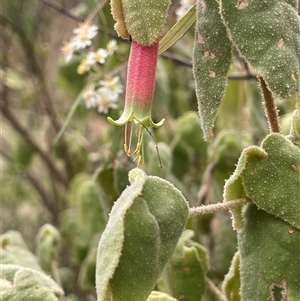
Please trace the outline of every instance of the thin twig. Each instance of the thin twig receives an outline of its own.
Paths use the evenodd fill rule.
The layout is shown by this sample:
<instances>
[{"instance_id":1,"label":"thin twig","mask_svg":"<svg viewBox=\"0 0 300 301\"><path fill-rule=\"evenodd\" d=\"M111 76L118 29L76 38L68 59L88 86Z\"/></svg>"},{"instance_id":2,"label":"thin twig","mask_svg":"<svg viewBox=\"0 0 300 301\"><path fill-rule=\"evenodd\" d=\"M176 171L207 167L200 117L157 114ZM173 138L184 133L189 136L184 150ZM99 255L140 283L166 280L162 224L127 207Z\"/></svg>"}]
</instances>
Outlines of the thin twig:
<instances>
[{"instance_id":1,"label":"thin twig","mask_svg":"<svg viewBox=\"0 0 300 301\"><path fill-rule=\"evenodd\" d=\"M72 13L63 6L54 1L50 0L38 0L51 7L68 17L74 20L75 21L80 22L84 22L84 18L80 16L78 16Z\"/></svg>"},{"instance_id":2,"label":"thin twig","mask_svg":"<svg viewBox=\"0 0 300 301\"><path fill-rule=\"evenodd\" d=\"M40 1L56 10L63 14L67 17L77 22L84 22L89 19L94 17L97 13L100 6L101 9L102 5L101 2L99 5L86 19L80 16L78 16L72 13L63 6L54 1L50 0L38 0ZM99 24L97 26L101 32L104 32L117 39L123 40L120 38L114 30L106 28L103 26Z\"/></svg>"},{"instance_id":3,"label":"thin twig","mask_svg":"<svg viewBox=\"0 0 300 301\"><path fill-rule=\"evenodd\" d=\"M194 207L190 208L190 216L200 215L207 214L211 214L218 211L223 210L230 209L247 203L248 201L245 199L237 199L235 200L227 201L214 204L200 206L198 207Z\"/></svg>"},{"instance_id":4,"label":"thin twig","mask_svg":"<svg viewBox=\"0 0 300 301\"><path fill-rule=\"evenodd\" d=\"M205 280L207 285L212 292L217 296L220 301L228 301L228 300L224 294L219 289L208 277L205 277Z\"/></svg>"},{"instance_id":5,"label":"thin twig","mask_svg":"<svg viewBox=\"0 0 300 301\"><path fill-rule=\"evenodd\" d=\"M57 179L60 182L65 186L63 187L68 187L68 181L66 177L62 174L62 172L57 169L48 153L41 148L34 140L27 130L19 121L4 103L3 99L0 102L0 111L1 109L3 115L10 123L13 127L23 138L39 155L43 160L48 167L51 172Z\"/></svg>"},{"instance_id":6,"label":"thin twig","mask_svg":"<svg viewBox=\"0 0 300 301\"><path fill-rule=\"evenodd\" d=\"M269 127L271 132L277 132L279 133L281 131L280 120L279 116L274 97L272 93L269 89L265 81L262 77L258 76L262 92L264 109L265 109L265 114L267 118Z\"/></svg>"},{"instance_id":7,"label":"thin twig","mask_svg":"<svg viewBox=\"0 0 300 301\"><path fill-rule=\"evenodd\" d=\"M28 66L30 70L38 79L39 84L38 86L34 85L37 90L36 94L41 95L40 99L42 100L46 112L56 133L60 132L61 125L57 118L53 100L49 92L44 75L37 60L35 52L33 46L31 42L24 31L24 29L4 16L0 14L0 21L4 24L8 26L13 29L20 39L24 51L27 57ZM68 149L67 145L62 138L58 146L59 150L62 154L64 160L65 168L70 179L73 175L72 170L73 170L72 163Z\"/></svg>"},{"instance_id":8,"label":"thin twig","mask_svg":"<svg viewBox=\"0 0 300 301\"><path fill-rule=\"evenodd\" d=\"M21 174L24 174L33 187L34 187L39 194L43 203L50 213L51 213L53 222L55 222L57 218L57 213L54 207L54 201L49 195L49 194L44 187L40 181L30 172L26 170ZM0 155L2 155L7 161L12 162L13 158L6 152L2 149L0 149Z\"/></svg>"},{"instance_id":9,"label":"thin twig","mask_svg":"<svg viewBox=\"0 0 300 301\"><path fill-rule=\"evenodd\" d=\"M28 171L27 170L24 174L31 184L36 190L39 194L43 203L48 210L51 214L52 218L52 222L54 222L55 223L57 219L57 211L54 206L54 201L49 195L49 194L43 186L41 182L31 173Z\"/></svg>"}]
</instances>

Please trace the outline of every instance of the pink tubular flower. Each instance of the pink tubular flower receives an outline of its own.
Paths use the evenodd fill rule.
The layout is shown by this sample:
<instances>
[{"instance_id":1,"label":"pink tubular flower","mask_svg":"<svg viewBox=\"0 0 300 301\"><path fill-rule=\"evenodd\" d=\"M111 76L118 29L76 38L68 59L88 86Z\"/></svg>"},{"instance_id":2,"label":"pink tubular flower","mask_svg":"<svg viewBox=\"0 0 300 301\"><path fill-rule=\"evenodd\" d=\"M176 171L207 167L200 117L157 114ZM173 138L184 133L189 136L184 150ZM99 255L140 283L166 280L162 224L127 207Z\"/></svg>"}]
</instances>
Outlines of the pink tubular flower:
<instances>
[{"instance_id":1,"label":"pink tubular flower","mask_svg":"<svg viewBox=\"0 0 300 301\"><path fill-rule=\"evenodd\" d=\"M151 116L152 103L155 86L155 78L158 53L158 47L159 43L158 41L149 46L144 46L133 40L131 47L131 50L129 59L128 68L126 89L125 106L124 111L118 120L114 120L108 116L108 120L111 124L121 126L133 121L133 122L141 127L152 127L156 128L160 126L164 123L164 118L158 123L153 123ZM140 135L138 143L141 144L142 134L142 129L140 129ZM128 147L125 140L125 151L129 154Z\"/></svg>"},{"instance_id":2,"label":"pink tubular flower","mask_svg":"<svg viewBox=\"0 0 300 301\"><path fill-rule=\"evenodd\" d=\"M128 66L125 103L125 108L120 118L116 121L108 117L108 121L112 124L120 126L132 121L136 123L140 123L147 127L158 127L162 125L165 119L156 124L152 121L151 116L152 101L155 87L155 77L158 52L158 42L157 42L150 46L144 46L134 41L132 43Z\"/></svg>"}]
</instances>

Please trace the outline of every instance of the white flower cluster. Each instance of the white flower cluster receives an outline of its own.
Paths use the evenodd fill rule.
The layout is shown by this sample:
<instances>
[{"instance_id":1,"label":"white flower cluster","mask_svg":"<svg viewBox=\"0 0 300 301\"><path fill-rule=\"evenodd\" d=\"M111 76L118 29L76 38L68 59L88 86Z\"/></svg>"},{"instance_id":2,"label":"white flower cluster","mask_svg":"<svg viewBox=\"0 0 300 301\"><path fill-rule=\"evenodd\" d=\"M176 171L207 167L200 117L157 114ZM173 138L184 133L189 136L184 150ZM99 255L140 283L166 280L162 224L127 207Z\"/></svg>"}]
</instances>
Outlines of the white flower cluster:
<instances>
[{"instance_id":1,"label":"white flower cluster","mask_svg":"<svg viewBox=\"0 0 300 301\"><path fill-rule=\"evenodd\" d=\"M116 103L120 94L123 93L123 86L119 82L120 78L117 76L104 80L100 80L98 89L95 85L91 85L85 93L84 92L83 98L88 109L98 107L98 112L100 113L107 114L110 107L111 108L118 108Z\"/></svg>"},{"instance_id":2,"label":"white flower cluster","mask_svg":"<svg viewBox=\"0 0 300 301\"><path fill-rule=\"evenodd\" d=\"M176 12L177 20L181 19L189 10L189 9L195 4L196 0L180 0L180 5Z\"/></svg>"},{"instance_id":3,"label":"white flower cluster","mask_svg":"<svg viewBox=\"0 0 300 301\"><path fill-rule=\"evenodd\" d=\"M97 25L92 25L90 20L84 23L80 23L78 27L73 30L74 35L69 42L64 42L62 49L63 54L65 58L65 62L68 63L71 59L75 51L86 48L92 44L91 40L96 36L98 29ZM91 66L96 63L104 64L106 59L110 55L112 55L117 48L117 44L115 40L110 40L106 46L106 50L101 48L96 51L92 51L88 52L85 58L83 59L78 67L77 71L80 75L90 70Z\"/></svg>"},{"instance_id":4,"label":"white flower cluster","mask_svg":"<svg viewBox=\"0 0 300 301\"><path fill-rule=\"evenodd\" d=\"M117 108L117 101L120 94L123 93L123 87L119 82L120 78L116 76L112 78L110 77L105 80L101 80L96 83L91 84L84 94L83 97L87 108L98 108L98 112L106 114L108 113L109 108ZM68 63L73 56L75 51L77 52L92 45L92 39L97 35L98 29L97 25L92 25L90 20L84 23L80 23L78 27L73 30L74 35L69 42L64 42L62 49L63 54L65 58L65 62ZM95 51L90 51L90 49L82 51L83 57L77 69L77 73L82 74L91 70L92 65L97 64L104 64L108 56L111 56L117 49L117 44L116 40L110 40L106 46L106 49L100 48Z\"/></svg>"}]
</instances>

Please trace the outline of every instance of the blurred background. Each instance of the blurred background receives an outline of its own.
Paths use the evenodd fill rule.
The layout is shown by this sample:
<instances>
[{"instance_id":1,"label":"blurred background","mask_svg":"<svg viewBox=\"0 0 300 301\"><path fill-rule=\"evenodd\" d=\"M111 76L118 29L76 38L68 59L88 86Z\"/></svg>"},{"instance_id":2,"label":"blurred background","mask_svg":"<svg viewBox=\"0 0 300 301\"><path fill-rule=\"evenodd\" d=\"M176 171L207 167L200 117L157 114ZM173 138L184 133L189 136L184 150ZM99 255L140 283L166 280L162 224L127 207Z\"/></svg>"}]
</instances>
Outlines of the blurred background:
<instances>
[{"instance_id":1,"label":"blurred background","mask_svg":"<svg viewBox=\"0 0 300 301\"><path fill-rule=\"evenodd\" d=\"M16 235L16 230L20 233L30 252L36 255L43 270L54 277L62 285L69 300L94 300L95 294L94 286L95 250L112 205L128 183L127 174L137 164L123 152L124 128L110 125L106 117L119 118L124 106L124 92L119 95L115 106L100 114L95 106L89 109L83 94L90 85L113 76L118 76L120 85L126 86L126 71L130 42L120 39L113 29L114 22L111 16L109 1L81 0L26 0L20 1L2 0L0 17L1 49L0 61L1 95L1 234ZM205 142L200 128L191 62L193 50L194 29L192 28L177 43L160 56L157 67L157 78L152 115L155 122L166 118L165 125L144 135L144 161L141 167L150 175L163 176L181 190L192 206L221 202L224 182L232 173L242 150L251 144L259 144L268 132L256 78L245 62L235 52L229 76L228 85L215 125L215 138L210 142ZM192 218L186 226L195 232L194 240L205 246L210 254L209 276L217 286L221 284L236 250L236 235L232 229L228 211ZM67 63L61 49L64 41L69 41L74 34L73 29L88 18L100 29L88 49L105 48L110 40L117 40L116 49L106 62L78 75L78 68L87 50L77 51ZM163 34L167 32L187 10L194 1L172 1L167 22ZM288 134L290 115L294 107L294 100L284 102L277 100L284 132ZM213 296L206 292L206 300L214 300Z\"/></svg>"}]
</instances>

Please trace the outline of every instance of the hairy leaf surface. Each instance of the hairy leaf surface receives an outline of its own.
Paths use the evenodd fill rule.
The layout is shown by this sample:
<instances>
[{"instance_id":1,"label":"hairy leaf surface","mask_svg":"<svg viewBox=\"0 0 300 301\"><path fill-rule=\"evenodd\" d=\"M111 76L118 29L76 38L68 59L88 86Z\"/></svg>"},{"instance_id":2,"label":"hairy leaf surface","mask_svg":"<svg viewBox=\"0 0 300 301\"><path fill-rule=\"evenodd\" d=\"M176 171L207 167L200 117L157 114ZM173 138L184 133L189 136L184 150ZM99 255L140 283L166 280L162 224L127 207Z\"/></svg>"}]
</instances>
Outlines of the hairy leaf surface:
<instances>
[{"instance_id":1,"label":"hairy leaf surface","mask_svg":"<svg viewBox=\"0 0 300 301\"><path fill-rule=\"evenodd\" d=\"M254 204L249 204L244 213L245 226L238 234L240 257L241 289L242 301L249 301L274 300L283 300L294 301L299 300L300 296L300 259L299 255L300 237L300 231L292 227L281 219L267 213L263 210L259 210Z\"/></svg>"},{"instance_id":2,"label":"hairy leaf surface","mask_svg":"<svg viewBox=\"0 0 300 301\"><path fill-rule=\"evenodd\" d=\"M258 0L223 0L221 3L221 15L227 27L230 38L241 54L265 80L272 92L281 97L285 98L289 98L291 94L300 89L300 20L296 9L297 5L297 0L270 0L266 1Z\"/></svg>"},{"instance_id":3,"label":"hairy leaf surface","mask_svg":"<svg viewBox=\"0 0 300 301\"><path fill-rule=\"evenodd\" d=\"M219 12L219 5L217 1L207 0L200 0L197 5L197 18L193 57L193 72L195 80L196 90L196 94L198 101L198 108L205 140L210 140L213 136L213 126L219 106L224 95L227 81L227 74L229 70L231 59L231 43L227 36L226 29L221 19Z\"/></svg>"},{"instance_id":4,"label":"hairy leaf surface","mask_svg":"<svg viewBox=\"0 0 300 301\"><path fill-rule=\"evenodd\" d=\"M147 176L142 170L134 169L129 174L131 185L126 188L114 205L110 215L108 223L99 243L97 257L96 280L98 301L103 301L110 297L115 301L129 300L134 301L145 301L153 289L160 274L175 248L189 215L189 207L180 191L167 181L153 176Z\"/></svg>"},{"instance_id":5,"label":"hairy leaf surface","mask_svg":"<svg viewBox=\"0 0 300 301\"><path fill-rule=\"evenodd\" d=\"M263 142L261 147L253 146L245 149L240 158L236 170L232 176L225 184L224 199L227 200L239 198L248 197L260 208L284 220L292 226L300 229L300 217L299 213L300 199L300 151L292 142L279 134L275 133L269 135Z\"/></svg>"},{"instance_id":6,"label":"hairy leaf surface","mask_svg":"<svg viewBox=\"0 0 300 301\"><path fill-rule=\"evenodd\" d=\"M12 264L0 264L0 273L1 297L1 301L58 301L64 294L61 288L48 276L34 269L28 268L24 268L20 266Z\"/></svg>"}]
</instances>

